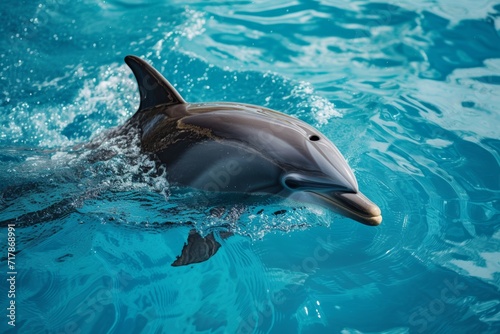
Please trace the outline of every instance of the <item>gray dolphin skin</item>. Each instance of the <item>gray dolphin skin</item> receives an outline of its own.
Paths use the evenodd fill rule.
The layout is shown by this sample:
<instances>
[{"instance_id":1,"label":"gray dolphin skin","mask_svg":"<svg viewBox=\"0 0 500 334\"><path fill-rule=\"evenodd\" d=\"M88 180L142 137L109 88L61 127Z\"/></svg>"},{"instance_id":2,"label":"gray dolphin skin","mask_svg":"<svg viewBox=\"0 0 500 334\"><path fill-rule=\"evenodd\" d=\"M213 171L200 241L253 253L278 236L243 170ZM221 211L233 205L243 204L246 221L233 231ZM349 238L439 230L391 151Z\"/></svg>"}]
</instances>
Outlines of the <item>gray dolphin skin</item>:
<instances>
[{"instance_id":1,"label":"gray dolphin skin","mask_svg":"<svg viewBox=\"0 0 500 334\"><path fill-rule=\"evenodd\" d=\"M382 222L381 209L359 191L357 182L350 168L336 146L317 130L304 122L279 112L258 106L239 103L187 103L165 78L145 61L135 56L126 56L125 61L133 72L138 84L141 98L139 109L129 122L136 124L140 130L142 150L155 155L166 167L168 181L173 184L191 187L210 192L249 194L271 194L304 202L318 204L367 225L376 226Z\"/></svg>"}]
</instances>

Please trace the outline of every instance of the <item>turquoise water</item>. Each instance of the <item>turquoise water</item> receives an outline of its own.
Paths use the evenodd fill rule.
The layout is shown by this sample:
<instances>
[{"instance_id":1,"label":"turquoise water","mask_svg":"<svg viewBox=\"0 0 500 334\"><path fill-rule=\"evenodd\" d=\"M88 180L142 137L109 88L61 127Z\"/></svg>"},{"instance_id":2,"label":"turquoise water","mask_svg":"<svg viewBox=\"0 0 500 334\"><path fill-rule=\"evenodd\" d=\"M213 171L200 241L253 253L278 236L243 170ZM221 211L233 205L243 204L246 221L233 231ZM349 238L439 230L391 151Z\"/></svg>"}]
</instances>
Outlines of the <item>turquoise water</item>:
<instances>
[{"instance_id":1,"label":"turquoise water","mask_svg":"<svg viewBox=\"0 0 500 334\"><path fill-rule=\"evenodd\" d=\"M93 1L43 0L38 2L6 0L0 6L2 16L0 50L0 222L16 222L16 298L8 298L7 229L1 228L0 331L25 333L500 333L500 4L495 1L363 1L147 1ZM363 192L381 207L384 219L380 227L368 227L326 211L273 201L256 207L241 203L225 204L223 214L189 206L189 198L169 186L161 172L151 172L154 161L140 154L137 143L109 142L107 149L118 154L106 161L92 158L95 153L77 146L126 121L140 104L136 85L122 58L128 54L140 55L156 66L188 101L235 101L261 105L293 115L317 127L337 145L353 169ZM222 247L209 261L185 267L171 267L192 227L204 234L228 224L238 233L221 241ZM7 308L12 299L16 304L16 327L10 327Z\"/></svg>"}]
</instances>

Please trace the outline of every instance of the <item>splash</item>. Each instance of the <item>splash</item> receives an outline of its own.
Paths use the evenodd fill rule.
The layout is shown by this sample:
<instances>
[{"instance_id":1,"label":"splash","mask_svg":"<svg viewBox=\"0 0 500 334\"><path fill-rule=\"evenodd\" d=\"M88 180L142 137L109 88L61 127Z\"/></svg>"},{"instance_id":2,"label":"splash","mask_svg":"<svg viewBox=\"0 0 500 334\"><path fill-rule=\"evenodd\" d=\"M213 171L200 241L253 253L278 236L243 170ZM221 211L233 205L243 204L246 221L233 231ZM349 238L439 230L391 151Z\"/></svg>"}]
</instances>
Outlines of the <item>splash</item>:
<instances>
[{"instance_id":1,"label":"splash","mask_svg":"<svg viewBox=\"0 0 500 334\"><path fill-rule=\"evenodd\" d=\"M300 99L301 101L297 106L298 109L302 111L304 109L309 111L313 113L316 125L318 126L327 124L332 118L338 118L343 116L337 109L336 111L334 104L325 98L315 93L313 86L307 82L302 81L292 90L291 94L296 97ZM307 111L306 114L310 114Z\"/></svg>"},{"instance_id":2,"label":"splash","mask_svg":"<svg viewBox=\"0 0 500 334\"><path fill-rule=\"evenodd\" d=\"M9 144L33 146L51 148L75 145L79 142L85 141L107 128L121 124L135 111L138 104L138 95L129 70L125 65L112 64L98 67L97 76L90 79L84 79L82 85L70 103L60 104L43 104L22 102L13 107L10 112L12 116L9 121L0 123L1 140ZM62 76L36 84L38 90L53 86L59 86L61 81L67 81L70 74L69 72ZM89 75L80 67L76 72L75 78L84 78Z\"/></svg>"}]
</instances>

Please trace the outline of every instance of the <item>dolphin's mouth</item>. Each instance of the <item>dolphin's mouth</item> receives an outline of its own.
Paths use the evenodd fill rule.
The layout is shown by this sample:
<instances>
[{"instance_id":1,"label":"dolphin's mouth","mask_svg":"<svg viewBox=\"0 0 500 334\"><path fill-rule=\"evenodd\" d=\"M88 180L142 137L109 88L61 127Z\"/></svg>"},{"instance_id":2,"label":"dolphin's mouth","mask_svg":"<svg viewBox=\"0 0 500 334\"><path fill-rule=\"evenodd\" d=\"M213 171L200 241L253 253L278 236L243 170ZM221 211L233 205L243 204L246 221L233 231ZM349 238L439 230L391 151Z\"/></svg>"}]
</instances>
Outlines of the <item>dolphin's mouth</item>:
<instances>
[{"instance_id":1,"label":"dolphin's mouth","mask_svg":"<svg viewBox=\"0 0 500 334\"><path fill-rule=\"evenodd\" d=\"M323 192L314 192L310 192L320 198L330 208L348 217L366 225L375 226L379 225L382 220L381 212L380 208L360 192L353 193L333 192L329 193Z\"/></svg>"}]
</instances>

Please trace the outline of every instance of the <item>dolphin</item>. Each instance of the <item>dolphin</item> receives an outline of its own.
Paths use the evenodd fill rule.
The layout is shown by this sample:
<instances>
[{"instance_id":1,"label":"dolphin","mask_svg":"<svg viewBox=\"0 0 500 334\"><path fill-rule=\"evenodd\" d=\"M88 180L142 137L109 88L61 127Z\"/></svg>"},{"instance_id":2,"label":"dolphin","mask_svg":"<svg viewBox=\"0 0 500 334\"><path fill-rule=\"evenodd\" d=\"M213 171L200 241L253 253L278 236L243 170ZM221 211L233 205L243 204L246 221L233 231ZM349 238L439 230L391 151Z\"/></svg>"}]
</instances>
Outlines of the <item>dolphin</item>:
<instances>
[{"instance_id":1,"label":"dolphin","mask_svg":"<svg viewBox=\"0 0 500 334\"><path fill-rule=\"evenodd\" d=\"M136 78L140 95L140 106L128 123L139 127L141 147L144 152L152 154L165 166L167 178L171 184L190 187L213 193L236 194L269 194L320 205L366 225L375 226L382 222L381 209L360 192L355 176L340 152L330 140L309 124L283 113L255 105L228 102L192 103L186 102L173 86L156 70L145 61L135 56L129 55L124 59Z\"/></svg>"},{"instance_id":2,"label":"dolphin","mask_svg":"<svg viewBox=\"0 0 500 334\"><path fill-rule=\"evenodd\" d=\"M249 104L220 102L208 103L188 103L164 77L145 61L135 56L126 56L125 61L135 75L140 93L140 105L135 114L124 124L81 146L89 150L87 157L90 162L108 159L115 154L100 145L114 138L138 133L142 152L153 156L166 172L167 179L171 185L178 185L184 189L195 188L200 190L195 198L189 197L194 207L200 202L200 194L211 194L206 197L201 196L202 201L216 207L219 202L246 200L252 195L271 195L320 205L367 225L376 226L382 222L381 209L359 191L356 178L342 155L332 142L316 129L304 122L280 112ZM180 223L163 223L162 228L185 226L192 228L181 253L171 265L182 266L205 261L214 255L221 246L220 241L231 236L232 231L213 231L204 236L198 234L192 221ZM76 211L75 203L80 203L96 195L93 190L76 198L66 199L35 212L30 212L15 218L0 221L0 227L7 227L11 222L20 226L28 226L64 217ZM128 145L127 141L118 140L117 145Z\"/></svg>"}]
</instances>

